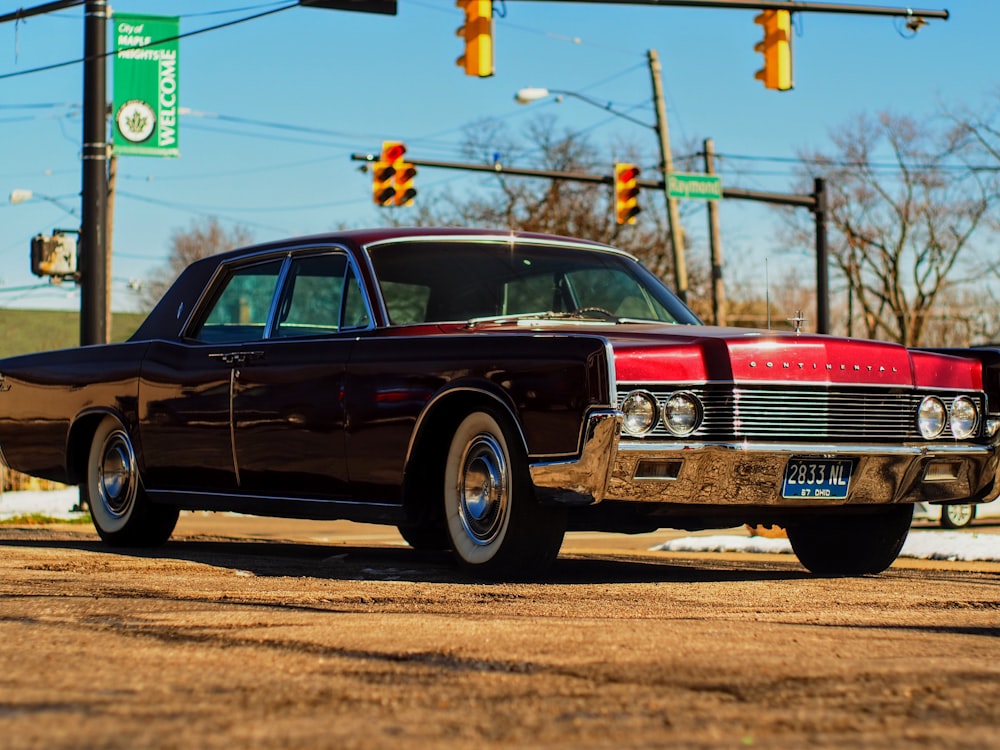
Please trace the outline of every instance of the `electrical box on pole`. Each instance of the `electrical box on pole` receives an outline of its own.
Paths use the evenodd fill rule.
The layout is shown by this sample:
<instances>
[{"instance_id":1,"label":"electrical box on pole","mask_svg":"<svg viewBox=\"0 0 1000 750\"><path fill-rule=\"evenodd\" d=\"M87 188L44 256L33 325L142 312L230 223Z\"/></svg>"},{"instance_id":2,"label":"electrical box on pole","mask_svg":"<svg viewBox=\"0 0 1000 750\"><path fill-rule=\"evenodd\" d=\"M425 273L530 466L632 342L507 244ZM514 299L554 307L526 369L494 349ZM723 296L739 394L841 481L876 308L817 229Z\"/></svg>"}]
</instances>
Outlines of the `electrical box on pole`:
<instances>
[{"instance_id":1,"label":"electrical box on pole","mask_svg":"<svg viewBox=\"0 0 1000 750\"><path fill-rule=\"evenodd\" d=\"M41 277L47 276L57 283L65 278L76 277L77 273L77 236L75 232L67 230L54 230L52 236L39 234L31 239L31 269L34 274Z\"/></svg>"}]
</instances>

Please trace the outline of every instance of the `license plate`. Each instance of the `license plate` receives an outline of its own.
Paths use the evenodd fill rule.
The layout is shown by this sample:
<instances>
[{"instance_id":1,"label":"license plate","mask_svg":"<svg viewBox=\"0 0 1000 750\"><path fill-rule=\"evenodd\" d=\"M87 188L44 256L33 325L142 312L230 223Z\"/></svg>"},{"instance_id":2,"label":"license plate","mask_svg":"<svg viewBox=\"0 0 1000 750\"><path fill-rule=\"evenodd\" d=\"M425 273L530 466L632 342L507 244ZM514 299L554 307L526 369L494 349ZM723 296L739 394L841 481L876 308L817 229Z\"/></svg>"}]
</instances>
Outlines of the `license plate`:
<instances>
[{"instance_id":1,"label":"license plate","mask_svg":"<svg viewBox=\"0 0 1000 750\"><path fill-rule=\"evenodd\" d=\"M785 498L826 498L843 499L847 497L848 490L853 464L852 460L838 459L806 459L792 458L787 462L781 495Z\"/></svg>"}]
</instances>

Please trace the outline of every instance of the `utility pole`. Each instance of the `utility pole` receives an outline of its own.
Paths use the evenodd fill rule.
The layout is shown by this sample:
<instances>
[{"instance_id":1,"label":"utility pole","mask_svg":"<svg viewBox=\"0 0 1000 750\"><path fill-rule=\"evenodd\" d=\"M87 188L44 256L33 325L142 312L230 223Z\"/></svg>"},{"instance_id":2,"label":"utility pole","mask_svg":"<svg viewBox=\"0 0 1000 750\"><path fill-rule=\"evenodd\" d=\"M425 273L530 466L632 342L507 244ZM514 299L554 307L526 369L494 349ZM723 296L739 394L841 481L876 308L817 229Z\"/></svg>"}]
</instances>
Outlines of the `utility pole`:
<instances>
[{"instance_id":1,"label":"utility pole","mask_svg":"<svg viewBox=\"0 0 1000 750\"><path fill-rule=\"evenodd\" d=\"M713 325L726 326L726 308L723 277L723 266L721 244L721 234L718 202L711 199L708 203L709 232L711 253L711 269ZM705 174L714 175L714 144L712 139L704 139L704 156Z\"/></svg>"},{"instance_id":2,"label":"utility pole","mask_svg":"<svg viewBox=\"0 0 1000 750\"><path fill-rule=\"evenodd\" d=\"M107 284L108 279L107 210L108 185L107 164L107 130L106 65L108 0L88 0L85 7L82 175L82 194L80 268L81 302L80 321L80 345L105 343L109 341L108 319L109 299Z\"/></svg>"},{"instance_id":3,"label":"utility pole","mask_svg":"<svg viewBox=\"0 0 1000 750\"><path fill-rule=\"evenodd\" d=\"M814 201L816 265L817 333L830 333L830 328L828 265L828 252L826 227L827 223L827 205L826 184L824 178L814 178Z\"/></svg>"},{"instance_id":4,"label":"utility pole","mask_svg":"<svg viewBox=\"0 0 1000 750\"><path fill-rule=\"evenodd\" d=\"M683 232L680 222L677 200L670 195L670 178L673 168L665 101L663 94L661 78L661 68L657 51L650 48L648 58L652 82L656 115L656 129L658 136L669 232L673 253L676 292L683 302L687 302L688 281L685 258Z\"/></svg>"}]
</instances>

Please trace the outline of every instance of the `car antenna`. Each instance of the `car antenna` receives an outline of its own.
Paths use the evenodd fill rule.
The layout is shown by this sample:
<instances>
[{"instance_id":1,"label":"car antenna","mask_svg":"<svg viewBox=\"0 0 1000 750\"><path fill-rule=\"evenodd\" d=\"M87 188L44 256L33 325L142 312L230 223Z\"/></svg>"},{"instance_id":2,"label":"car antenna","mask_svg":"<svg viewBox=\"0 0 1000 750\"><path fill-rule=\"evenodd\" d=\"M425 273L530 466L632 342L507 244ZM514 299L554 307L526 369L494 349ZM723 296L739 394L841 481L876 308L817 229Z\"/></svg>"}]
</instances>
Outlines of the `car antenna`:
<instances>
[{"instance_id":1,"label":"car antenna","mask_svg":"<svg viewBox=\"0 0 1000 750\"><path fill-rule=\"evenodd\" d=\"M767 330L771 329L770 307L769 296L769 287L768 264L768 258L765 256L765 293L766 315L766 324Z\"/></svg>"}]
</instances>

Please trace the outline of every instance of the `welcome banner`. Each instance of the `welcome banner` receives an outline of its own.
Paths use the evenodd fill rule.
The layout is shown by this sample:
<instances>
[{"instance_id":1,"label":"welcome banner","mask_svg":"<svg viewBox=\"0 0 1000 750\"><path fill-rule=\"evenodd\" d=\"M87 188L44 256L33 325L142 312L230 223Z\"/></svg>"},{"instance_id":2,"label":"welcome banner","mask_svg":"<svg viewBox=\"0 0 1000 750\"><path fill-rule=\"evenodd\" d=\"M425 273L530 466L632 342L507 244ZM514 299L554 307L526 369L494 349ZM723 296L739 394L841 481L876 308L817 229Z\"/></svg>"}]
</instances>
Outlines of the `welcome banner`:
<instances>
[{"instance_id":1,"label":"welcome banner","mask_svg":"<svg viewBox=\"0 0 1000 750\"><path fill-rule=\"evenodd\" d=\"M116 154L173 157L179 156L178 137L179 17L171 17L130 14L115 14L113 18L115 39L113 124L113 149Z\"/></svg>"}]
</instances>

